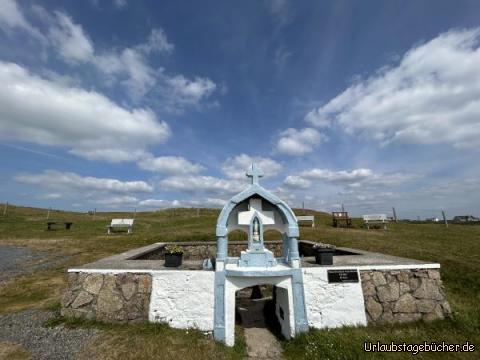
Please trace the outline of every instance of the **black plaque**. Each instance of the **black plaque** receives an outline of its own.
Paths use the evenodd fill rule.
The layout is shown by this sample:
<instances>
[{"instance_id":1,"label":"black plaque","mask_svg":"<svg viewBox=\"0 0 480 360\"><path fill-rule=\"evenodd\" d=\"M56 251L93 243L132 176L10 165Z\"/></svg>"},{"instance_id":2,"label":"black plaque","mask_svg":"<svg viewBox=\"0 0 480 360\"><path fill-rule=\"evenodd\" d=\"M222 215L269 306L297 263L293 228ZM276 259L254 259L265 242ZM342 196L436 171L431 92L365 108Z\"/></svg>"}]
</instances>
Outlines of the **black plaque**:
<instances>
[{"instance_id":1,"label":"black plaque","mask_svg":"<svg viewBox=\"0 0 480 360\"><path fill-rule=\"evenodd\" d=\"M359 282L358 274L358 270L328 270L328 282L331 283L354 283Z\"/></svg>"}]
</instances>

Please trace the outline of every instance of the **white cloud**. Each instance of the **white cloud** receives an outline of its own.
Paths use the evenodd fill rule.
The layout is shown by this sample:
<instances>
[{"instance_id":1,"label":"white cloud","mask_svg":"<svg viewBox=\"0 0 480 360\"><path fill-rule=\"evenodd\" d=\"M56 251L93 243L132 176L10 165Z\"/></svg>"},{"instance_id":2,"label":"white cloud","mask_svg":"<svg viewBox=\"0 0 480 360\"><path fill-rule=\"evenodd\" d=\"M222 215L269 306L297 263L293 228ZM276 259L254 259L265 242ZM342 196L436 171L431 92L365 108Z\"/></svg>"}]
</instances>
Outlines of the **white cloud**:
<instances>
[{"instance_id":1,"label":"white cloud","mask_svg":"<svg viewBox=\"0 0 480 360\"><path fill-rule=\"evenodd\" d=\"M97 92L71 87L38 77L17 64L0 62L0 81L3 89L0 93L0 138L19 140L44 145L53 145L67 147L71 153L90 159L114 161L134 160L143 155L145 148L150 145L164 142L171 135L167 123L158 121L152 111L146 108L139 108L131 110L121 107Z\"/></svg>"},{"instance_id":2,"label":"white cloud","mask_svg":"<svg viewBox=\"0 0 480 360\"><path fill-rule=\"evenodd\" d=\"M183 175L196 174L205 169L201 165L193 163L182 157L176 156L162 156L158 157L148 156L138 162L139 167L145 170L162 173L162 174L177 175Z\"/></svg>"},{"instance_id":3,"label":"white cloud","mask_svg":"<svg viewBox=\"0 0 480 360\"><path fill-rule=\"evenodd\" d=\"M286 0L266 0L267 7L272 16L274 16L274 17L277 22L279 26L282 26L289 22L291 17L290 14L288 1Z\"/></svg>"},{"instance_id":4,"label":"white cloud","mask_svg":"<svg viewBox=\"0 0 480 360\"><path fill-rule=\"evenodd\" d=\"M45 40L43 35L35 28L27 20L22 12L18 6L17 2L13 0L0 0L0 28L7 30L14 28L18 28L24 30L32 36L42 41Z\"/></svg>"},{"instance_id":5,"label":"white cloud","mask_svg":"<svg viewBox=\"0 0 480 360\"><path fill-rule=\"evenodd\" d=\"M254 163L263 171L265 177L272 177L277 175L282 169L282 165L276 161L272 159L258 156L250 156L246 154L241 154L232 158L228 158L222 165L221 168L224 174L228 177L236 179L246 179L246 172L251 164Z\"/></svg>"},{"instance_id":6,"label":"white cloud","mask_svg":"<svg viewBox=\"0 0 480 360\"><path fill-rule=\"evenodd\" d=\"M174 49L174 45L168 41L167 35L163 29L159 28L156 28L151 30L147 43L137 46L138 49L148 54L155 52L164 53L171 53Z\"/></svg>"},{"instance_id":7,"label":"white cloud","mask_svg":"<svg viewBox=\"0 0 480 360\"><path fill-rule=\"evenodd\" d=\"M468 30L455 30L444 33L430 41L413 48L405 54L397 66L383 68L371 77L353 85L324 105L310 112L305 120L316 126L323 126L332 123L351 134L363 134L385 144L396 142L401 143L432 144L446 143L458 148L474 148L480 146L480 58L480 28Z\"/></svg>"},{"instance_id":8,"label":"white cloud","mask_svg":"<svg viewBox=\"0 0 480 360\"><path fill-rule=\"evenodd\" d=\"M104 75L103 83L111 85L122 84L134 101L138 101L153 89L158 88L154 95L159 95L167 110L172 111L182 111L187 107L197 105L212 95L218 86L207 77L197 77L189 79L182 75L168 75L163 68L155 69L150 66L147 57L153 53L161 53L170 54L174 49L174 45L169 42L166 34L162 28L156 28L152 29L146 42L133 46L120 49L96 49L93 42L80 24L75 23L67 14L57 11L52 14L44 8L38 5L32 5L32 13L48 27L46 37L26 20L21 10L16 3L9 0L4 0L0 5L0 26L6 28L22 28L27 30L31 35L41 39L44 44L46 38L62 59L72 65L79 63L91 65ZM127 2L121 1L116 4L122 6Z\"/></svg>"},{"instance_id":9,"label":"white cloud","mask_svg":"<svg viewBox=\"0 0 480 360\"><path fill-rule=\"evenodd\" d=\"M314 180L319 180L327 182L336 183L356 183L365 179L370 178L375 174L369 169L360 169L348 170L334 171L326 169L312 169L300 172L301 177Z\"/></svg>"},{"instance_id":10,"label":"white cloud","mask_svg":"<svg viewBox=\"0 0 480 360\"><path fill-rule=\"evenodd\" d=\"M398 186L413 180L419 178L419 174L396 172L398 173L374 173L371 169L363 168L348 170L341 170L337 171L326 169L321 169L315 168L300 172L298 176L290 176L285 179L285 184L293 187L302 188L302 186L309 187L301 180L319 181L336 185L347 186L351 188L356 188L360 187L364 188L387 187Z\"/></svg>"},{"instance_id":11,"label":"white cloud","mask_svg":"<svg viewBox=\"0 0 480 360\"><path fill-rule=\"evenodd\" d=\"M206 199L194 200L174 200L152 199L146 199L139 202L139 206L146 208L160 208L183 207L221 207L225 205L226 201L222 199L214 198L204 198Z\"/></svg>"},{"instance_id":12,"label":"white cloud","mask_svg":"<svg viewBox=\"0 0 480 360\"><path fill-rule=\"evenodd\" d=\"M118 193L148 193L154 191L152 186L143 181L121 181L116 179L92 177L88 176L85 177L71 172L63 172L52 170L46 170L42 173L38 174L21 174L15 177L15 180L19 182L57 190L72 191L91 191L103 193L105 192Z\"/></svg>"},{"instance_id":13,"label":"white cloud","mask_svg":"<svg viewBox=\"0 0 480 360\"><path fill-rule=\"evenodd\" d=\"M159 184L161 189L174 190L186 193L203 193L214 194L223 196L232 195L241 191L246 187L246 183L235 180L222 179L209 176L174 176L161 180Z\"/></svg>"},{"instance_id":14,"label":"white cloud","mask_svg":"<svg viewBox=\"0 0 480 360\"><path fill-rule=\"evenodd\" d=\"M132 207L136 207L139 201L137 197L125 195L114 195L108 197L91 199L91 203L102 205L109 208L117 208Z\"/></svg>"},{"instance_id":15,"label":"white cloud","mask_svg":"<svg viewBox=\"0 0 480 360\"><path fill-rule=\"evenodd\" d=\"M92 60L94 53L94 48L91 41L84 32L81 26L77 24L74 24L71 18L63 13L57 11L55 12L56 20L52 27L49 30L48 37L53 44L57 49L62 58L69 62L71 61L76 62L86 62Z\"/></svg>"},{"instance_id":16,"label":"white cloud","mask_svg":"<svg viewBox=\"0 0 480 360\"><path fill-rule=\"evenodd\" d=\"M293 128L289 128L281 133L276 146L276 150L280 153L295 156L299 156L313 151L316 146L325 141L327 141L327 137L323 134L312 128L306 128L299 130Z\"/></svg>"},{"instance_id":17,"label":"white cloud","mask_svg":"<svg viewBox=\"0 0 480 360\"><path fill-rule=\"evenodd\" d=\"M215 83L208 78L196 77L192 80L186 78L182 75L171 76L163 75L163 81L165 85L161 90L162 94L166 101L168 107L172 110L183 110L186 106L197 105L203 100L209 97L214 92L217 87Z\"/></svg>"},{"instance_id":18,"label":"white cloud","mask_svg":"<svg viewBox=\"0 0 480 360\"><path fill-rule=\"evenodd\" d=\"M113 4L117 9L122 10L127 7L128 3L127 4L127 0L113 0Z\"/></svg>"},{"instance_id":19,"label":"white cloud","mask_svg":"<svg viewBox=\"0 0 480 360\"><path fill-rule=\"evenodd\" d=\"M287 187L297 189L306 189L310 187L312 182L308 180L299 176L290 175L289 177L288 175L284 181L284 185Z\"/></svg>"}]
</instances>

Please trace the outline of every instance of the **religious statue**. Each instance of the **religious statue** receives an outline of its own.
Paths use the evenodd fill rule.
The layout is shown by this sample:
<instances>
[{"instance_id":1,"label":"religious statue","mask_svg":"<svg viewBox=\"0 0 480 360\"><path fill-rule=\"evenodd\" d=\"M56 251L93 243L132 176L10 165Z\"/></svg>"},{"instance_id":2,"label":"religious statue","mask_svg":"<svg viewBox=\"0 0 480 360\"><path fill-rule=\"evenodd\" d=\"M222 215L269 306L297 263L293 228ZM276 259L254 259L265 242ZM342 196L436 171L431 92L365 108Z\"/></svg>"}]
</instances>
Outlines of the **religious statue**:
<instances>
[{"instance_id":1,"label":"religious statue","mask_svg":"<svg viewBox=\"0 0 480 360\"><path fill-rule=\"evenodd\" d=\"M255 219L253 221L253 227L252 238L253 242L259 242L260 240L259 223L259 221L257 217L255 217Z\"/></svg>"}]
</instances>

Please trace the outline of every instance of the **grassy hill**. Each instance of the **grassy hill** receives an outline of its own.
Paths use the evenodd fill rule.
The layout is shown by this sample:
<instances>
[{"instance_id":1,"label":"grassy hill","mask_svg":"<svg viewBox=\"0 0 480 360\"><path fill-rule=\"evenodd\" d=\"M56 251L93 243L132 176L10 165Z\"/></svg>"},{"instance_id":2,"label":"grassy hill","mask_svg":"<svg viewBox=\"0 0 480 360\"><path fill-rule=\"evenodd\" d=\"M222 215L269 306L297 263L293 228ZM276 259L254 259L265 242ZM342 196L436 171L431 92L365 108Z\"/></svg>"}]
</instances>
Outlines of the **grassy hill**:
<instances>
[{"instance_id":1,"label":"grassy hill","mask_svg":"<svg viewBox=\"0 0 480 360\"><path fill-rule=\"evenodd\" d=\"M363 352L363 342L368 341L420 343L434 341L438 342L463 343L467 341L480 347L480 312L477 307L480 302L480 226L451 225L447 228L438 224L391 223L387 231L362 229L360 219L355 219L353 229L332 228L330 214L308 210L306 214L315 215L316 228L301 227L301 239L320 241L336 245L362 249L441 263L441 271L448 297L454 312L452 319L436 322L362 328L350 328L325 331L312 331L284 344L286 358L335 359L374 357L386 358L388 354L370 354ZM94 216L83 213L50 211L49 220L70 221L74 223L71 230L46 231L47 209L9 206L7 216L0 216L0 244L27 246L33 249L47 251L50 256L58 260L53 267L20 277L0 288L0 314L30 308L49 308L58 306L60 297L65 286L65 269L137 247L160 241L211 241L215 239L215 225L219 210L211 209L172 209L150 212L136 212L134 233L106 236L106 227L112 218L131 218L134 214L128 213L100 212ZM124 358L150 358L153 354L175 352L178 347L182 358L242 358L244 351L241 342L241 332L238 346L232 350L208 340L196 332L190 333L149 324L136 326L106 326L101 345L97 344L97 358L113 358L114 347L116 356ZM444 358L469 358L467 353L447 353ZM422 353L417 358L429 358L438 357L439 353ZM410 358L411 354L398 353L388 355L395 358ZM277 233L268 233L266 239L279 238ZM243 235L235 234L234 239L241 239ZM294 210L300 215L302 210Z\"/></svg>"}]
</instances>

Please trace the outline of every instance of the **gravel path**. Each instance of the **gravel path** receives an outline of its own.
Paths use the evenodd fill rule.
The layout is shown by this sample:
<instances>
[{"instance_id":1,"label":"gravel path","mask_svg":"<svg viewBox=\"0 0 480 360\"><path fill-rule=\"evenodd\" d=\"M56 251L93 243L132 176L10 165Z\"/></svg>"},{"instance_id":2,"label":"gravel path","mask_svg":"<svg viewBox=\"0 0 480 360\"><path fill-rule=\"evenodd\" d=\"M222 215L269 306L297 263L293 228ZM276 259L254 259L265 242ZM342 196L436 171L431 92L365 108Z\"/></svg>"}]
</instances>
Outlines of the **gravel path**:
<instances>
[{"instance_id":1,"label":"gravel path","mask_svg":"<svg viewBox=\"0 0 480 360\"><path fill-rule=\"evenodd\" d=\"M0 341L7 341L20 344L31 353L33 359L44 359L53 360L74 359L76 354L89 342L95 338L99 331L94 329L67 329L61 325L53 328L43 327L44 322L53 317L55 313L46 311L34 310L28 310L26 311L0 316Z\"/></svg>"},{"instance_id":2,"label":"gravel path","mask_svg":"<svg viewBox=\"0 0 480 360\"><path fill-rule=\"evenodd\" d=\"M21 275L30 274L36 271L44 270L58 265L67 260L70 256L58 255L53 255L45 251L34 250L24 247L5 245L0 245L0 286L17 276Z\"/></svg>"},{"instance_id":3,"label":"gravel path","mask_svg":"<svg viewBox=\"0 0 480 360\"><path fill-rule=\"evenodd\" d=\"M26 272L29 272L34 265L36 263L47 258L48 256L46 252L36 251L23 247L0 245L0 284L16 276Z\"/></svg>"}]
</instances>

